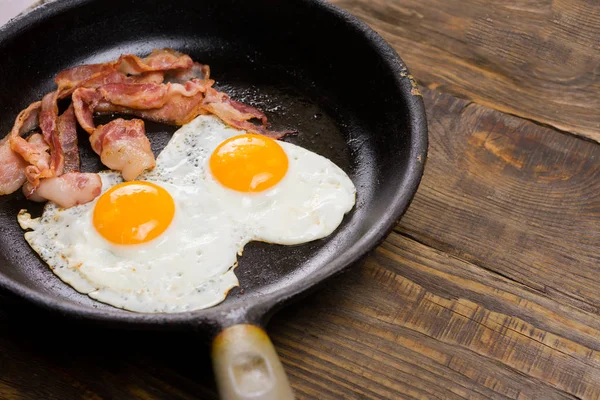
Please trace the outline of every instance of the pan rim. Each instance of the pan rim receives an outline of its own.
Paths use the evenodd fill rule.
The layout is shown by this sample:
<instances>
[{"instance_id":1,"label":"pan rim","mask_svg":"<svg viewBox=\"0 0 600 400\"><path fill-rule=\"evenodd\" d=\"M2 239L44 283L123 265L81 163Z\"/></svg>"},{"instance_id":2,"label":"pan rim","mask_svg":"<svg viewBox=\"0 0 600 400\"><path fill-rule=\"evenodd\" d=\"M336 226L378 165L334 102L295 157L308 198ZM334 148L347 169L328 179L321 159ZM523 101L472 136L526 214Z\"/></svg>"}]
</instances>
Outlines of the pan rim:
<instances>
[{"instance_id":1,"label":"pan rim","mask_svg":"<svg viewBox=\"0 0 600 400\"><path fill-rule=\"evenodd\" d=\"M343 21L345 25L361 34L372 48L379 54L386 68L392 72L395 88L406 98L410 129L413 134L410 139L410 158L402 184L397 187L390 201L390 207L386 213L379 218L350 250L341 254L325 268L321 269L309 278L299 281L291 288L280 288L268 294L262 295L260 299L248 305L228 305L221 304L207 309L178 313L137 313L119 309L97 309L75 303L65 299L47 296L0 273L0 287L43 308L81 319L99 322L119 323L134 326L152 326L168 324L174 327L178 325L227 325L246 320L249 314L262 316L295 297L309 291L312 287L352 265L381 243L388 236L396 222L406 211L416 192L423 174L428 145L427 124L424 104L421 95L413 93L414 83L404 63L392 47L378 34L366 24L348 12L323 0L295 0L301 3L313 6L322 12ZM52 0L26 12L7 22L0 30L0 41L7 40L25 30L35 22L46 19L70 9L97 0Z\"/></svg>"}]
</instances>

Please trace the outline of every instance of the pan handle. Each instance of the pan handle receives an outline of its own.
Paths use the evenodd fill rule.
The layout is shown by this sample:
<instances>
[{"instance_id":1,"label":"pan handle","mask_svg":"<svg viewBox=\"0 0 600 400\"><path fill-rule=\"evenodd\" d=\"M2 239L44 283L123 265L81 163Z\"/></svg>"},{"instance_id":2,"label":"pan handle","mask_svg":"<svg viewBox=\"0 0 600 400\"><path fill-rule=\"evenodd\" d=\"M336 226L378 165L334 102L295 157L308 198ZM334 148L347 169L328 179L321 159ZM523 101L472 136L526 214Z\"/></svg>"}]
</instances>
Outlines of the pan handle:
<instances>
[{"instance_id":1,"label":"pan handle","mask_svg":"<svg viewBox=\"0 0 600 400\"><path fill-rule=\"evenodd\" d=\"M295 398L282 365L272 343L264 330L256 325L248 324L238 324L226 328L215 337L212 344L212 357L213 367L221 400L291 400Z\"/></svg>"}]
</instances>

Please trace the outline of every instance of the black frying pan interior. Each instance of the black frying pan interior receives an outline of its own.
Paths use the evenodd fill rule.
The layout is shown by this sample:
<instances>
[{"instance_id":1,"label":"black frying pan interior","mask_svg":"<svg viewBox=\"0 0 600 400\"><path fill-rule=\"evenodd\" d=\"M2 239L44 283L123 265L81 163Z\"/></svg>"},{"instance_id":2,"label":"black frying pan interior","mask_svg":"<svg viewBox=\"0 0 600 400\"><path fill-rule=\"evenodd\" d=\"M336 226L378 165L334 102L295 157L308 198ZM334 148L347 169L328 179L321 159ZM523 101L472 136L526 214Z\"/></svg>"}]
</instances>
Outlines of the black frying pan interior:
<instances>
[{"instance_id":1,"label":"black frying pan interior","mask_svg":"<svg viewBox=\"0 0 600 400\"><path fill-rule=\"evenodd\" d=\"M364 27L318 1L249 1L121 0L85 1L65 0L47 5L0 32L0 109L0 132L8 132L18 111L54 88L52 77L61 70L79 64L111 60L123 53L148 54L153 48L170 47L191 55L194 60L209 64L218 87L236 99L265 110L274 129L296 129L300 132L284 139L327 157L347 172L357 187L357 204L336 232L328 238L297 246L282 246L263 243L249 243L236 271L241 286L231 291L224 303L204 311L171 315L131 313L91 300L60 281L27 245L15 217L22 207L40 213L41 207L25 200L20 193L0 198L0 283L43 305L94 319L143 325L175 323L213 326L226 323L222 319L258 318L292 295L314 285L354 261L377 243L408 205L419 181L426 148L426 130L421 99L411 93L411 85L394 53L376 36L366 37ZM146 128L156 154L162 149L177 128L148 122ZM84 132L80 132L83 171L96 171L103 169Z\"/></svg>"}]
</instances>

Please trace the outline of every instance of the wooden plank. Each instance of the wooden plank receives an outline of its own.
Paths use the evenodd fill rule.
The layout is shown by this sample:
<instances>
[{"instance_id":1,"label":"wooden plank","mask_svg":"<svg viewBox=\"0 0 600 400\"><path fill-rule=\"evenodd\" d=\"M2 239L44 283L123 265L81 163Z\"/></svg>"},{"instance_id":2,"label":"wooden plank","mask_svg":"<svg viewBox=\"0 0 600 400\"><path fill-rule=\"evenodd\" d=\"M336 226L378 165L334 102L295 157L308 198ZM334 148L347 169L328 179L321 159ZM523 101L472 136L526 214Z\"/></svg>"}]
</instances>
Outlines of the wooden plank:
<instances>
[{"instance_id":1,"label":"wooden plank","mask_svg":"<svg viewBox=\"0 0 600 400\"><path fill-rule=\"evenodd\" d=\"M469 263L428 247L397 233L393 234L362 264L334 280L304 301L276 315L268 328L300 399L549 399L597 399L600 395L600 321L596 316L561 303L545 295ZM216 398L207 350L202 341L190 334L172 333L127 332L77 324L15 302L8 304L5 298L0 318L0 398L9 400L38 398L51 399L211 399Z\"/></svg>"},{"instance_id":2,"label":"wooden plank","mask_svg":"<svg viewBox=\"0 0 600 400\"><path fill-rule=\"evenodd\" d=\"M276 316L272 324L271 333L301 398L338 399L368 398L373 399L407 398L470 399L490 398L495 399L596 399L600 397L600 321L593 315L562 304L544 295L466 262L430 248L394 232L362 266L337 279L304 303Z\"/></svg>"},{"instance_id":3,"label":"wooden plank","mask_svg":"<svg viewBox=\"0 0 600 400\"><path fill-rule=\"evenodd\" d=\"M467 2L461 0L332 0L333 3L351 12L369 24L393 46L408 65L411 72L422 85L469 99L501 111L521 116L596 140L600 140L600 12L598 0L474 0Z\"/></svg>"},{"instance_id":4,"label":"wooden plank","mask_svg":"<svg viewBox=\"0 0 600 400\"><path fill-rule=\"evenodd\" d=\"M458 256L531 287L556 299L600 314L600 145L568 135L458 99L424 90L430 130L430 149L424 177L415 199L397 229L419 241Z\"/></svg>"}]
</instances>

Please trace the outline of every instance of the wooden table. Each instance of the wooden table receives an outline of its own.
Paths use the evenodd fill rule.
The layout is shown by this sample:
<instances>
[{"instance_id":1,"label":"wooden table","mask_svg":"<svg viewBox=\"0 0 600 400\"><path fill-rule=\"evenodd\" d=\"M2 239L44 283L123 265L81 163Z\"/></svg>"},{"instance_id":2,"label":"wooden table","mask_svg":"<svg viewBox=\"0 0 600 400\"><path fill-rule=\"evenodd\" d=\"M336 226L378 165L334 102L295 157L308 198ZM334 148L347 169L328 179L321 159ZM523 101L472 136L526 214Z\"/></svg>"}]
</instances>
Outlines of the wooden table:
<instances>
[{"instance_id":1,"label":"wooden table","mask_svg":"<svg viewBox=\"0 0 600 400\"><path fill-rule=\"evenodd\" d=\"M333 2L362 18L394 46L421 85L429 119L430 151L422 184L409 211L386 241L363 262L307 299L276 315L268 328L300 399L600 399L600 138L600 1L592 0L337 0ZM190 334L121 332L64 322L11 297L0 297L0 399L210 399L216 396L206 347Z\"/></svg>"}]
</instances>

